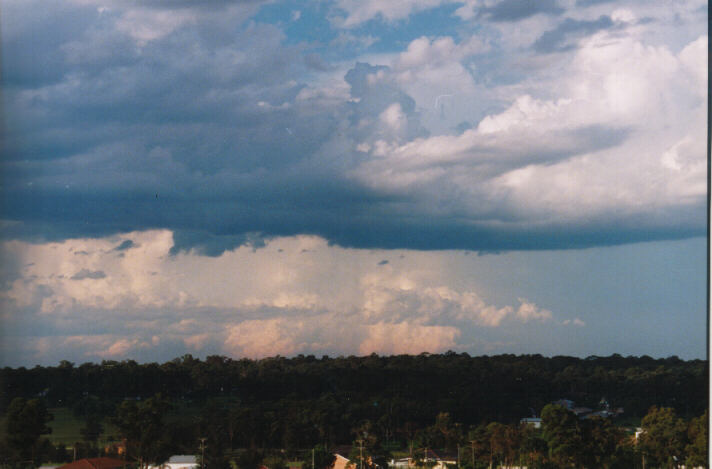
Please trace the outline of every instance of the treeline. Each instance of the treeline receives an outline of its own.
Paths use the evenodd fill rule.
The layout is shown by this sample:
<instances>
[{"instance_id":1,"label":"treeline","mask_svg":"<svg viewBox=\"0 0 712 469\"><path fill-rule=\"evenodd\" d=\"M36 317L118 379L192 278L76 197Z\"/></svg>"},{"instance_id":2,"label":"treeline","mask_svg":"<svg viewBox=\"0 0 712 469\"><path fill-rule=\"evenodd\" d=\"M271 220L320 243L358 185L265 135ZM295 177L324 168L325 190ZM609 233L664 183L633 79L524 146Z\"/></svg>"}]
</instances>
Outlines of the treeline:
<instances>
[{"instance_id":1,"label":"treeline","mask_svg":"<svg viewBox=\"0 0 712 469\"><path fill-rule=\"evenodd\" d=\"M343 357L337 358L306 356L235 360L220 356L211 356L203 361L187 355L162 364L153 363L141 364L131 361L73 364L64 360L57 367L7 368L0 370L0 411L5 410L14 397L43 397L50 406L78 406L90 395L104 402L116 403L127 398L146 398L159 393L172 400L203 402L211 398L231 398L253 405L272 406L285 399L312 406L319 402L330 403L336 413L372 419L389 413L399 425L408 419L421 424L432 422L438 411L445 411L458 421L470 424L489 421L514 422L554 400L565 397L583 406L594 407L603 396L615 407L623 407L626 415L642 417L652 405L673 407L685 417L700 415L707 406L707 362L702 360L685 361L675 357L660 359L619 356L578 358L562 356L549 358L538 355L506 355L474 357L450 352L440 355Z\"/></svg>"}]
</instances>

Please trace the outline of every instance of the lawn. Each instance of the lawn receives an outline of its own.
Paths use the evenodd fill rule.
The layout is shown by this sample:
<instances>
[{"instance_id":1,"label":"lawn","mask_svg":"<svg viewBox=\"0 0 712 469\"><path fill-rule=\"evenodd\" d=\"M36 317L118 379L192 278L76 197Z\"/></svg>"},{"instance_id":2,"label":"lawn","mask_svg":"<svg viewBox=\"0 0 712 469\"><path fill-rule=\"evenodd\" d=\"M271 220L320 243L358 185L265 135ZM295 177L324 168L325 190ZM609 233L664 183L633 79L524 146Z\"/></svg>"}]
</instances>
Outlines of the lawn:
<instances>
[{"instance_id":1,"label":"lawn","mask_svg":"<svg viewBox=\"0 0 712 469\"><path fill-rule=\"evenodd\" d=\"M54 420L48 424L52 429L52 433L46 437L54 444L60 443L69 447L82 440L80 429L84 424L83 420L74 416L71 410L65 407L49 408L50 413L54 416ZM99 440L99 444L101 445L107 442L107 437L115 435L116 431L114 427L107 422L103 422L104 431Z\"/></svg>"}]
</instances>

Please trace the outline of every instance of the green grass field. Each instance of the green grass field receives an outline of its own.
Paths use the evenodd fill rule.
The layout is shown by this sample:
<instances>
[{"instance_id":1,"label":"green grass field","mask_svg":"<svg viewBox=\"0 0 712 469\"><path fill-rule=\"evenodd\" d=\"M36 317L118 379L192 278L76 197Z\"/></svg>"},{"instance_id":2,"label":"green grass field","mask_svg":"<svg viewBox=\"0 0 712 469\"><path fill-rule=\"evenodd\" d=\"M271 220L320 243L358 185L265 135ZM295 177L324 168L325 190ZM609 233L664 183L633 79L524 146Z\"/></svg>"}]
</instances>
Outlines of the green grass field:
<instances>
[{"instance_id":1,"label":"green grass field","mask_svg":"<svg viewBox=\"0 0 712 469\"><path fill-rule=\"evenodd\" d=\"M69 408L59 407L61 408L49 408L50 413L54 415L54 419L49 425L52 429L52 433L46 437L54 444L63 444L67 446L71 446L76 442L82 440L80 429L84 424L83 420L76 418ZM111 437L116 434L116 429L107 422L103 422L104 430L98 442L101 445L109 442Z\"/></svg>"},{"instance_id":2,"label":"green grass field","mask_svg":"<svg viewBox=\"0 0 712 469\"><path fill-rule=\"evenodd\" d=\"M81 436L79 430L82 426L83 422L75 417L68 408L50 408L49 411L54 416L54 420L49 425L52 429L52 433L47 437L55 444L62 443L68 446L77 441L81 441Z\"/></svg>"}]
</instances>

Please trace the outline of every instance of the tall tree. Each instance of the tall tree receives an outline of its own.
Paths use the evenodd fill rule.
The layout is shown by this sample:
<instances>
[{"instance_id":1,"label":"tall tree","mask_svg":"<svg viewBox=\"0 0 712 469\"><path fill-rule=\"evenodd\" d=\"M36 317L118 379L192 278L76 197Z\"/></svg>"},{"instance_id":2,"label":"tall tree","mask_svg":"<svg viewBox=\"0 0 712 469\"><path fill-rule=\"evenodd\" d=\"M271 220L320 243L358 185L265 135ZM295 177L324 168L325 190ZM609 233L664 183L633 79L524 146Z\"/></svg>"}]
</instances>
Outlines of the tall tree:
<instances>
[{"instance_id":1,"label":"tall tree","mask_svg":"<svg viewBox=\"0 0 712 469\"><path fill-rule=\"evenodd\" d=\"M11 459L16 462L25 461L31 461L35 464L39 463L39 443L42 435L51 433L51 429L47 424L54 419L49 412L44 402L38 399L15 398L8 407L5 426L6 441L8 449L11 454Z\"/></svg>"},{"instance_id":2,"label":"tall tree","mask_svg":"<svg viewBox=\"0 0 712 469\"><path fill-rule=\"evenodd\" d=\"M171 406L159 394L139 404L134 401L123 401L117 408L116 413L111 422L118 428L120 436L126 440L127 448L127 454L138 462L140 468L142 469L150 464L158 464L164 462L170 454L170 450L165 439L165 417Z\"/></svg>"},{"instance_id":3,"label":"tall tree","mask_svg":"<svg viewBox=\"0 0 712 469\"><path fill-rule=\"evenodd\" d=\"M692 419L688 426L688 440L690 442L686 448L687 457L686 464L693 467L701 466L705 466L709 463L708 458L708 436L709 412L707 409L702 416Z\"/></svg>"},{"instance_id":4,"label":"tall tree","mask_svg":"<svg viewBox=\"0 0 712 469\"><path fill-rule=\"evenodd\" d=\"M552 404L547 404L542 411L542 424L543 436L547 444L550 459L560 467L568 467L577 463L577 458L581 454L582 444L578 426L578 419L574 413L561 406Z\"/></svg>"},{"instance_id":5,"label":"tall tree","mask_svg":"<svg viewBox=\"0 0 712 469\"><path fill-rule=\"evenodd\" d=\"M683 420L677 417L674 409L664 407L660 408L653 406L642 420L641 425L643 429L643 433L640 438L640 448L647 455L651 464L670 465L682 463L686 440L686 426Z\"/></svg>"},{"instance_id":6,"label":"tall tree","mask_svg":"<svg viewBox=\"0 0 712 469\"><path fill-rule=\"evenodd\" d=\"M580 422L582 441L582 449L581 458L586 467L593 467L607 469L610 465L612 457L623 437L623 433L608 419L604 419L599 417L596 417Z\"/></svg>"}]
</instances>

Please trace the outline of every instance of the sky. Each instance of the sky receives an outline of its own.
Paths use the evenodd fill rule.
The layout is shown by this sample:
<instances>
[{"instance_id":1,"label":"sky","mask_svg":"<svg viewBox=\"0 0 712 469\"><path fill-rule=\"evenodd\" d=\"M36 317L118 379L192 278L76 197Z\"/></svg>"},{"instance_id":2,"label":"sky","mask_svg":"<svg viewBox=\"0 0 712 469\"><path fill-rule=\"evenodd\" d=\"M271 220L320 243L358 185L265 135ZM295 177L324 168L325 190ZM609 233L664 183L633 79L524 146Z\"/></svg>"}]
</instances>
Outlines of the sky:
<instances>
[{"instance_id":1,"label":"sky","mask_svg":"<svg viewBox=\"0 0 712 469\"><path fill-rule=\"evenodd\" d=\"M706 353L706 196L707 2L703 0L629 1L585 0L300 0L4 0L0 6L0 127L0 367L110 360L166 361L182 355L246 357L466 352L475 355L507 353L580 356L620 354L703 359Z\"/></svg>"}]
</instances>

